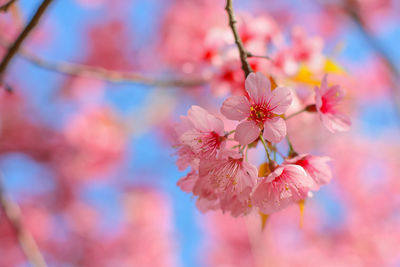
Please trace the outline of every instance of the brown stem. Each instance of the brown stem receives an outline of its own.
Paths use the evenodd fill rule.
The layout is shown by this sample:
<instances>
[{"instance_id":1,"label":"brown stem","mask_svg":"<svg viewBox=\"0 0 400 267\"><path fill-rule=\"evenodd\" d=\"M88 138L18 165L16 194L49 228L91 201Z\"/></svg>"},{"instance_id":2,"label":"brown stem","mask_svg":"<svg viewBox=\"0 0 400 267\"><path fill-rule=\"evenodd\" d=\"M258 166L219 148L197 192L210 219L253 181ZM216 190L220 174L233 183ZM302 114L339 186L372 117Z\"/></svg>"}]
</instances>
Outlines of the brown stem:
<instances>
[{"instance_id":1,"label":"brown stem","mask_svg":"<svg viewBox=\"0 0 400 267\"><path fill-rule=\"evenodd\" d=\"M207 83L207 78L180 78L166 79L147 77L141 74L133 72L122 72L107 70L103 68L65 62L50 62L21 47L18 52L18 54L31 63L42 68L52 71L69 75L95 78L115 83L126 82L142 84L163 87L191 87L203 85ZM7 46L8 42L0 36L0 46Z\"/></svg>"},{"instance_id":2,"label":"brown stem","mask_svg":"<svg viewBox=\"0 0 400 267\"><path fill-rule=\"evenodd\" d=\"M53 0L43 0L43 1L29 22L14 42L9 48L1 63L0 64L0 83L2 79L6 70L6 69L13 57L17 52L23 42L38 23L40 19L49 5L52 1Z\"/></svg>"},{"instance_id":3,"label":"brown stem","mask_svg":"<svg viewBox=\"0 0 400 267\"><path fill-rule=\"evenodd\" d=\"M291 118L296 116L308 110L305 108L302 109L292 114L285 117L285 121L286 120L292 119Z\"/></svg>"},{"instance_id":4,"label":"brown stem","mask_svg":"<svg viewBox=\"0 0 400 267\"><path fill-rule=\"evenodd\" d=\"M244 72L246 77L253 71L247 59L249 53L246 50L241 39L236 26L237 21L236 21L233 9L232 0L227 0L225 10L227 11L229 18L229 25L233 33L236 45L237 45L239 51L242 68Z\"/></svg>"},{"instance_id":5,"label":"brown stem","mask_svg":"<svg viewBox=\"0 0 400 267\"><path fill-rule=\"evenodd\" d=\"M254 58L261 58L269 60L270 60L272 59L268 56L260 55L251 54L253 53L247 51L247 57L249 58L253 57Z\"/></svg>"},{"instance_id":6,"label":"brown stem","mask_svg":"<svg viewBox=\"0 0 400 267\"><path fill-rule=\"evenodd\" d=\"M13 4L15 4L13 3L17 1L15 0L11 0L6 3L0 6L0 12L7 12L8 10L12 5Z\"/></svg>"},{"instance_id":7,"label":"brown stem","mask_svg":"<svg viewBox=\"0 0 400 267\"><path fill-rule=\"evenodd\" d=\"M18 205L6 196L3 185L2 186L1 175L0 177L0 207L4 212L4 214L14 230L19 243L19 245L28 262L29 262L32 267L45 267L47 266L43 257L34 239L28 230L23 226L20 209Z\"/></svg>"}]
</instances>

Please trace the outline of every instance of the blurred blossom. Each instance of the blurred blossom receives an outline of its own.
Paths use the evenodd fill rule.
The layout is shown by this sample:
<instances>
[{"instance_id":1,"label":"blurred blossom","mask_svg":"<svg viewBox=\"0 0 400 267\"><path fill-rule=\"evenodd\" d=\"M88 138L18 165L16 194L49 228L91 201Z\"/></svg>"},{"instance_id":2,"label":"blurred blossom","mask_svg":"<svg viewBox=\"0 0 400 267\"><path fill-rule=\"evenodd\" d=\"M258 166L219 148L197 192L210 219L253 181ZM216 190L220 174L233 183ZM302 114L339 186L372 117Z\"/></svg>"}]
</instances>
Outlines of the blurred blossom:
<instances>
[{"instance_id":1,"label":"blurred blossom","mask_svg":"<svg viewBox=\"0 0 400 267\"><path fill-rule=\"evenodd\" d=\"M0 181L0 267L29 266L23 232L32 237L48 266L105 267L155 267L204 266L213 267L308 266L398 266L400 262L400 215L399 67L400 54L397 50L400 6L397 0L350 0L302 1L300 5L293 5L295 1L232 1L238 36L242 42L247 62L254 73L245 73L242 68L244 54L240 54L228 18L225 0L77 0L53 1L0 76ZM41 1L20 0L0 12L0 58L4 56L36 10ZM8 206L17 211L16 219L5 212ZM9 1L0 0L0 6Z\"/></svg>"},{"instance_id":2,"label":"blurred blossom","mask_svg":"<svg viewBox=\"0 0 400 267\"><path fill-rule=\"evenodd\" d=\"M116 114L110 109L106 107L98 107L85 110L73 117L67 124L67 128L65 129L66 139L72 147L73 153L70 157L70 161L68 166L74 166L71 173L83 171L88 173L105 172L122 158L126 147L126 131L122 123Z\"/></svg>"}]
</instances>

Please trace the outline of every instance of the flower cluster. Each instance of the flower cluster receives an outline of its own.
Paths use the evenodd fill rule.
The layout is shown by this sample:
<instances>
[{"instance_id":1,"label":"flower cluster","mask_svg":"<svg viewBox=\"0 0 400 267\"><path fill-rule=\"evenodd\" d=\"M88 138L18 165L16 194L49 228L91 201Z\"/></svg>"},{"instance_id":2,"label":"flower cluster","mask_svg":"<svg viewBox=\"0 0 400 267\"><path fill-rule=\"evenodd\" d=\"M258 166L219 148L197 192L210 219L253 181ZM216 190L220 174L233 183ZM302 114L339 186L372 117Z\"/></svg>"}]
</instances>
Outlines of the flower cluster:
<instances>
[{"instance_id":1,"label":"flower cluster","mask_svg":"<svg viewBox=\"0 0 400 267\"><path fill-rule=\"evenodd\" d=\"M292 91L285 87L272 87L269 79L263 73L249 73L245 83L246 95L238 96L231 96L224 101L220 111L227 119L241 122L231 131L225 131L223 120L198 106L191 106L187 116L181 116L181 123L176 127L178 156L177 164L180 170L184 170L190 166L191 170L187 175L179 180L177 184L183 191L193 193L197 198L197 207L202 211L220 209L224 212L229 212L233 216L245 215L255 209L262 214L270 214L283 209L290 205L304 200L309 196L311 191L318 190L320 186L329 182L332 177L328 164L329 158L316 156L308 154L297 154L288 140L290 149L287 156L282 156L282 160L279 165L276 160L271 159L270 154L277 151L277 144L287 136L285 113L292 102ZM315 88L316 94L315 103L304 108L305 111L318 113L323 124L331 131L340 131L347 130L350 124L348 118L337 111L337 105L343 97L343 92L338 86L328 87L326 75L319 87ZM263 143L268 161L261 165L259 169L248 161L247 153L248 149L256 147L258 143Z\"/></svg>"},{"instance_id":2,"label":"flower cluster","mask_svg":"<svg viewBox=\"0 0 400 267\"><path fill-rule=\"evenodd\" d=\"M162 25L166 33L163 37L162 47L160 48L167 57L170 65L176 67L184 73L202 75L210 78L210 87L213 94L217 96L224 96L228 94L240 95L246 92L243 88L244 76L240 67L240 61L238 51L230 29L227 24L222 10L205 8L203 5L183 2L176 6L180 13L172 17L168 16ZM268 73L279 79L294 79L304 67L314 74L320 75L324 70L327 59L323 53L324 43L322 38L308 35L305 29L299 26L295 26L288 31L281 27L281 23L273 17L267 14L255 16L245 13L237 13L237 20L238 33L246 49L249 53L247 61L255 72ZM201 21L204 16L208 18L207 22L197 23L192 21ZM193 20L193 12L198 16Z\"/></svg>"}]
</instances>

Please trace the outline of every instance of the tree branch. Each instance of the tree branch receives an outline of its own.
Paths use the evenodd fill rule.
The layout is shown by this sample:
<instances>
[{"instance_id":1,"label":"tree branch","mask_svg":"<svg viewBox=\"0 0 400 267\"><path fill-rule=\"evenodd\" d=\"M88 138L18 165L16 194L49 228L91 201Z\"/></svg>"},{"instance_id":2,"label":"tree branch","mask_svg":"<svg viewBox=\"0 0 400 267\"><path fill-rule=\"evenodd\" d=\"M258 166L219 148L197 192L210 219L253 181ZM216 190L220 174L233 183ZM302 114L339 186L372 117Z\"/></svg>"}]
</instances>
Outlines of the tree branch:
<instances>
[{"instance_id":1,"label":"tree branch","mask_svg":"<svg viewBox=\"0 0 400 267\"><path fill-rule=\"evenodd\" d=\"M257 55L250 53L252 52L247 51L247 57L249 58L253 57L254 58L261 58L269 60L270 60L272 59L268 56L264 55Z\"/></svg>"},{"instance_id":2,"label":"tree branch","mask_svg":"<svg viewBox=\"0 0 400 267\"><path fill-rule=\"evenodd\" d=\"M14 230L21 249L27 260L32 267L45 267L47 266L43 257L34 239L28 230L23 226L20 209L19 209L18 205L6 196L2 182L2 177L0 173L0 207L4 212L4 214Z\"/></svg>"},{"instance_id":3,"label":"tree branch","mask_svg":"<svg viewBox=\"0 0 400 267\"><path fill-rule=\"evenodd\" d=\"M398 77L400 76L400 73L392 59L385 49L383 48L379 42L367 28L360 17L358 13L353 10L347 10L349 16L357 26L359 30L365 39L369 44L374 51L379 55L393 74L394 75Z\"/></svg>"},{"instance_id":4,"label":"tree branch","mask_svg":"<svg viewBox=\"0 0 400 267\"><path fill-rule=\"evenodd\" d=\"M242 68L244 72L246 77L253 71L247 59L248 55L252 55L248 52L247 52L244 46L237 29L236 25L237 21L236 21L233 9L232 0L227 0L225 10L227 11L229 19L229 24L234 36L235 42L237 46L239 51Z\"/></svg>"},{"instance_id":5,"label":"tree branch","mask_svg":"<svg viewBox=\"0 0 400 267\"><path fill-rule=\"evenodd\" d=\"M1 63L0 64L0 83L2 80L5 72L9 64L13 57L18 51L18 50L23 42L38 23L40 19L49 5L52 1L53 0L43 0L43 1L33 16L24 29L19 35L15 41L9 48Z\"/></svg>"},{"instance_id":6,"label":"tree branch","mask_svg":"<svg viewBox=\"0 0 400 267\"><path fill-rule=\"evenodd\" d=\"M391 80L391 89L392 99L396 114L399 119L400 117L400 88L398 84L400 77L400 72L392 59L392 58L382 46L375 36L370 32L360 16L357 7L354 4L343 7L345 12L348 16L355 24L359 30L359 31L371 48L384 64L390 72Z\"/></svg>"},{"instance_id":7,"label":"tree branch","mask_svg":"<svg viewBox=\"0 0 400 267\"><path fill-rule=\"evenodd\" d=\"M50 62L36 55L25 48L21 47L18 52L18 54L31 63L39 67L52 71L68 75L94 78L104 80L109 82L118 83L124 82L141 84L162 87L194 87L203 85L207 83L208 79L204 78L179 78L167 79L147 77L141 74L133 72L123 72L108 70L103 68L65 62ZM7 47L9 42L0 36L0 45L6 47Z\"/></svg>"},{"instance_id":8,"label":"tree branch","mask_svg":"<svg viewBox=\"0 0 400 267\"><path fill-rule=\"evenodd\" d=\"M13 3L17 1L15 0L9 0L8 2L0 6L0 12L7 12L8 10L12 5L13 4L15 4Z\"/></svg>"}]
</instances>

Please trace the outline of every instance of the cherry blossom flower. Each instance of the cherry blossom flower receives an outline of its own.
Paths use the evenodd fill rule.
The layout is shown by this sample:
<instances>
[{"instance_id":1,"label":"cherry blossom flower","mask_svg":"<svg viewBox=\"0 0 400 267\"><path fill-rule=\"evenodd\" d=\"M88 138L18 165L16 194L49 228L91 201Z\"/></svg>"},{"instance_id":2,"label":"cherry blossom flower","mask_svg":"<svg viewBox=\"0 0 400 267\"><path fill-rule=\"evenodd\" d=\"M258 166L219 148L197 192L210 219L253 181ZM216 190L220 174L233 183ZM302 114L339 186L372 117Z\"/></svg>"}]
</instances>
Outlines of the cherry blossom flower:
<instances>
[{"instance_id":1,"label":"cherry blossom flower","mask_svg":"<svg viewBox=\"0 0 400 267\"><path fill-rule=\"evenodd\" d=\"M314 156L307 154L302 154L290 159L286 159L283 164L294 164L303 167L306 172L315 182L315 186L312 190L318 190L320 186L329 183L332 177L331 171L327 163L331 159L328 157L322 157Z\"/></svg>"},{"instance_id":2,"label":"cherry blossom flower","mask_svg":"<svg viewBox=\"0 0 400 267\"><path fill-rule=\"evenodd\" d=\"M272 57L272 70L274 75L279 76L290 76L294 75L298 72L299 66L299 65L294 56L289 47L284 47L277 51Z\"/></svg>"},{"instance_id":3,"label":"cherry blossom flower","mask_svg":"<svg viewBox=\"0 0 400 267\"><path fill-rule=\"evenodd\" d=\"M284 87L278 87L272 92L270 82L266 76L259 72L249 74L246 79L245 86L249 97L241 96L232 96L225 100L221 108L221 112L227 119L243 121L237 126L234 139L243 145L248 144L256 140L262 130L264 138L271 142L279 142L286 136L286 123L279 115L283 115L292 102L292 97L290 91Z\"/></svg>"},{"instance_id":4,"label":"cherry blossom flower","mask_svg":"<svg viewBox=\"0 0 400 267\"><path fill-rule=\"evenodd\" d=\"M123 157L126 150L127 134L123 121L119 118L117 113L110 108L105 106L87 108L78 113L69 120L65 128L65 134L66 140L70 146L74 148L76 152L67 155L69 161L69 165L65 164L62 168L70 176L77 176L75 177L85 176L89 177L95 174L113 170L117 164ZM74 168L69 167L72 163Z\"/></svg>"},{"instance_id":5,"label":"cherry blossom flower","mask_svg":"<svg viewBox=\"0 0 400 267\"><path fill-rule=\"evenodd\" d=\"M278 167L266 177L265 176L256 187L252 197L252 201L253 205L259 208L262 213L269 214L279 211L307 197L309 190L315 186L315 184L311 177L307 175L304 169L300 165L286 164Z\"/></svg>"},{"instance_id":6,"label":"cherry blossom flower","mask_svg":"<svg viewBox=\"0 0 400 267\"><path fill-rule=\"evenodd\" d=\"M210 157L215 155L217 150L223 146L224 136L224 126L222 120L212 115L205 110L198 106L192 106L188 113L188 117L193 126L193 128L185 132L180 138L182 144L187 145L192 149L195 154L200 155L200 157Z\"/></svg>"},{"instance_id":7,"label":"cherry blossom flower","mask_svg":"<svg viewBox=\"0 0 400 267\"><path fill-rule=\"evenodd\" d=\"M250 196L249 197L242 199L239 196L230 194L226 194L221 198L220 203L220 207L223 212L228 212L234 217L238 217L242 215L246 215L249 214L252 209Z\"/></svg>"},{"instance_id":8,"label":"cherry blossom flower","mask_svg":"<svg viewBox=\"0 0 400 267\"><path fill-rule=\"evenodd\" d=\"M316 95L315 99L316 103L316 109L324 126L331 132L343 131L347 131L351 124L350 119L346 115L342 113L337 110L337 106L342 100L344 96L344 91L337 85L328 87L327 76L325 75L322 81L320 88L316 87Z\"/></svg>"},{"instance_id":9,"label":"cherry blossom flower","mask_svg":"<svg viewBox=\"0 0 400 267\"><path fill-rule=\"evenodd\" d=\"M249 201L250 195L256 183L257 175L257 168L244 160L243 156L234 150L222 150L218 156L218 158L201 160L199 167L198 177L194 176L196 173L189 173L189 175L178 182L181 187L186 190L190 188L193 178L197 179L193 187L193 194L199 197L197 205L201 211L206 211L210 209L220 208L226 212L230 212L234 216L238 216L246 213L250 210Z\"/></svg>"},{"instance_id":10,"label":"cherry blossom flower","mask_svg":"<svg viewBox=\"0 0 400 267\"><path fill-rule=\"evenodd\" d=\"M219 68L219 72L215 75L213 80L211 82L211 88L214 94L218 96L224 96L230 93L237 95L243 95L244 91L243 87L244 77L243 73L240 67L240 61L236 59L225 59L223 64Z\"/></svg>"},{"instance_id":11,"label":"cherry blossom flower","mask_svg":"<svg viewBox=\"0 0 400 267\"><path fill-rule=\"evenodd\" d=\"M314 71L320 70L323 66L326 57L322 54L323 46L323 42L322 38L318 37L308 37L305 32L303 28L299 27L294 27L292 31L292 43L291 52L294 58L297 62L301 62L305 63L309 66L311 70L316 70Z\"/></svg>"},{"instance_id":12,"label":"cherry blossom flower","mask_svg":"<svg viewBox=\"0 0 400 267\"><path fill-rule=\"evenodd\" d=\"M279 27L278 23L271 17L267 15L257 16L253 16L246 13L238 15L238 28L240 37L245 46L248 47L250 43L257 42L267 44L271 43L278 44L283 41L283 36Z\"/></svg>"},{"instance_id":13,"label":"cherry blossom flower","mask_svg":"<svg viewBox=\"0 0 400 267\"><path fill-rule=\"evenodd\" d=\"M205 160L200 162L199 173L201 179L205 179L215 188L217 188L223 191L233 192L237 195L243 195L245 198L252 190L252 188L255 184L255 180L257 176L257 168L244 160L243 156L234 150L223 150L218 159L212 160Z\"/></svg>"},{"instance_id":14,"label":"cherry blossom flower","mask_svg":"<svg viewBox=\"0 0 400 267\"><path fill-rule=\"evenodd\" d=\"M209 113L204 109L198 106L192 106L188 112L188 116L181 116L181 124L177 126L176 130L178 137L178 145L179 149L178 153L179 157L177 163L178 167L182 170L186 169L188 165L190 165L195 158L207 158L215 156L218 150L224 147L225 140L224 133L224 126L222 120Z\"/></svg>"},{"instance_id":15,"label":"cherry blossom flower","mask_svg":"<svg viewBox=\"0 0 400 267\"><path fill-rule=\"evenodd\" d=\"M177 183L177 184L181 189L183 191L188 193L192 192L194 186L198 178L198 175L196 170L194 169L192 169L186 176L180 179Z\"/></svg>"}]
</instances>

